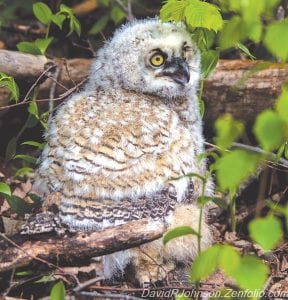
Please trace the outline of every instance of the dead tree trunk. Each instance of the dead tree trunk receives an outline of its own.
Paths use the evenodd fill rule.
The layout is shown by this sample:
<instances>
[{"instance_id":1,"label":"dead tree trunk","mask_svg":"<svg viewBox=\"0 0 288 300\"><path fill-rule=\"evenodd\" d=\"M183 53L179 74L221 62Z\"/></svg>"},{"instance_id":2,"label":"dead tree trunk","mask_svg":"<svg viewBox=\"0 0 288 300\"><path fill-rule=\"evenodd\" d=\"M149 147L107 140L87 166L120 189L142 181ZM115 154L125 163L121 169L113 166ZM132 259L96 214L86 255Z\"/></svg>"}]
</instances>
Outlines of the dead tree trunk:
<instances>
[{"instance_id":1,"label":"dead tree trunk","mask_svg":"<svg viewBox=\"0 0 288 300\"><path fill-rule=\"evenodd\" d=\"M280 93L282 84L288 77L288 64L272 63L260 61L226 60L221 60L216 69L209 79L205 81L203 97L206 105L205 118L205 123L207 128L211 128L214 123L215 119L223 113L230 113L238 119L242 120L249 124L253 121L258 113L263 110L272 107L276 99ZM45 57L4 50L0 50L0 71L12 76L19 81L32 82L42 74L49 65L54 64L60 69L60 75L58 81L68 89L71 88L88 76L92 59L73 59L69 60L61 59L49 60ZM47 78L40 86L40 92L39 97L46 97L53 81ZM65 92L64 88L59 85L57 85L55 96ZM0 110L6 110L1 103L0 98Z\"/></svg>"}]
</instances>

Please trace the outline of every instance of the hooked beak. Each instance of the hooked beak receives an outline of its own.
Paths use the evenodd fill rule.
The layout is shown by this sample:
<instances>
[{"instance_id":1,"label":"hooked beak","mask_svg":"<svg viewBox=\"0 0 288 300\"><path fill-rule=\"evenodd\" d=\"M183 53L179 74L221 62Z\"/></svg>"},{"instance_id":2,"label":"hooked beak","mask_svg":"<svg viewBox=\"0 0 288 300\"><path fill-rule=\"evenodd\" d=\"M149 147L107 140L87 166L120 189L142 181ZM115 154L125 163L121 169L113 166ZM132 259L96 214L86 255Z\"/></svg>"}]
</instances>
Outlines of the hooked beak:
<instances>
[{"instance_id":1,"label":"hooked beak","mask_svg":"<svg viewBox=\"0 0 288 300\"><path fill-rule=\"evenodd\" d=\"M189 82L190 78L189 66L188 66L187 62L180 58L175 58L170 61L171 62L166 62L164 66L164 70L162 73L162 75L169 77L175 81L177 83L183 85L187 84Z\"/></svg>"}]
</instances>

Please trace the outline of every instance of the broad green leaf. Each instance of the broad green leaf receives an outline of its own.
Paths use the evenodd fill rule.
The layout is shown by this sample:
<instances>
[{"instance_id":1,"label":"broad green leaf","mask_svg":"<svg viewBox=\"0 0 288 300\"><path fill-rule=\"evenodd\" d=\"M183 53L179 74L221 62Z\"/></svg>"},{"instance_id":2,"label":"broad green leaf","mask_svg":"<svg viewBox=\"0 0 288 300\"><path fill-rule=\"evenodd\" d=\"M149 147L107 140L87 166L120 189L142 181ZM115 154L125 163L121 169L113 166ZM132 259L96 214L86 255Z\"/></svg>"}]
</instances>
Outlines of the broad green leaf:
<instances>
[{"instance_id":1,"label":"broad green leaf","mask_svg":"<svg viewBox=\"0 0 288 300\"><path fill-rule=\"evenodd\" d=\"M223 209L227 209L228 205L224 199L216 197L202 196L201 196L197 199L197 203L202 206L210 202L213 202L221 208Z\"/></svg>"},{"instance_id":2,"label":"broad green leaf","mask_svg":"<svg viewBox=\"0 0 288 300\"><path fill-rule=\"evenodd\" d=\"M9 161L14 158L14 157L16 153L17 142L17 138L15 137L14 137L8 142L7 148L6 146L5 156L5 160L8 161Z\"/></svg>"},{"instance_id":3,"label":"broad green leaf","mask_svg":"<svg viewBox=\"0 0 288 300\"><path fill-rule=\"evenodd\" d=\"M222 269L227 275L231 275L235 269L237 269L241 263L241 258L239 254L232 246L228 245L221 245L221 248L219 252L219 267L223 268Z\"/></svg>"},{"instance_id":4,"label":"broad green leaf","mask_svg":"<svg viewBox=\"0 0 288 300\"><path fill-rule=\"evenodd\" d=\"M172 21L179 22L184 20L184 11L187 6L189 2L188 0L184 0L180 1L176 0L166 0L160 11L160 16L161 20L166 21Z\"/></svg>"},{"instance_id":5,"label":"broad green leaf","mask_svg":"<svg viewBox=\"0 0 288 300\"><path fill-rule=\"evenodd\" d=\"M282 240L283 236L283 232L282 230L281 223L278 218L272 215L269 215L268 217L262 218L252 220L249 224L249 232L252 239L258 244L266 251L272 250L272 249L276 247L278 243Z\"/></svg>"},{"instance_id":6,"label":"broad green leaf","mask_svg":"<svg viewBox=\"0 0 288 300\"><path fill-rule=\"evenodd\" d=\"M242 19L238 16L233 16L229 21L225 22L222 30L220 34L219 41L220 46L223 50L228 48L237 46L237 44L245 38L247 33L245 24Z\"/></svg>"},{"instance_id":7,"label":"broad green leaf","mask_svg":"<svg viewBox=\"0 0 288 300\"><path fill-rule=\"evenodd\" d=\"M240 137L244 130L244 126L241 122L234 120L233 116L229 114L226 114L217 119L215 123L216 135L216 143L220 148L225 149L230 147L234 141L235 141Z\"/></svg>"},{"instance_id":8,"label":"broad green leaf","mask_svg":"<svg viewBox=\"0 0 288 300\"><path fill-rule=\"evenodd\" d=\"M4 194L5 195L11 196L11 190L9 185L5 183L1 182L0 183L0 193Z\"/></svg>"},{"instance_id":9,"label":"broad green leaf","mask_svg":"<svg viewBox=\"0 0 288 300\"><path fill-rule=\"evenodd\" d=\"M9 76L4 73L0 72L0 86L2 87L6 87L9 91L11 93L10 97L10 101L12 98L17 103L19 99L19 90L18 86L15 81L13 77Z\"/></svg>"},{"instance_id":10,"label":"broad green leaf","mask_svg":"<svg viewBox=\"0 0 288 300\"><path fill-rule=\"evenodd\" d=\"M257 139L262 148L266 151L272 151L280 147L284 141L285 131L287 130L285 122L277 113L271 110L266 110L258 115L253 129Z\"/></svg>"},{"instance_id":11,"label":"broad green leaf","mask_svg":"<svg viewBox=\"0 0 288 300\"><path fill-rule=\"evenodd\" d=\"M222 191L229 191L233 194L236 192L242 182L255 172L260 159L258 155L253 153L248 152L243 150L234 150L224 155L220 158L218 160L215 164L216 176L219 186Z\"/></svg>"},{"instance_id":12,"label":"broad green leaf","mask_svg":"<svg viewBox=\"0 0 288 300\"><path fill-rule=\"evenodd\" d=\"M45 143L41 143L34 141L26 141L20 144L23 145L29 145L37 148L41 150L43 150L45 146Z\"/></svg>"},{"instance_id":13,"label":"broad green leaf","mask_svg":"<svg viewBox=\"0 0 288 300\"><path fill-rule=\"evenodd\" d=\"M223 28L223 20L218 7L206 2L204 2L197 0L189 0L189 4L186 7L184 13L186 21L186 23L190 26L194 28L201 27L206 28L210 30L212 30L216 32Z\"/></svg>"},{"instance_id":14,"label":"broad green leaf","mask_svg":"<svg viewBox=\"0 0 288 300\"><path fill-rule=\"evenodd\" d=\"M102 6L109 7L110 1L111 0L98 0L99 4Z\"/></svg>"},{"instance_id":15,"label":"broad green leaf","mask_svg":"<svg viewBox=\"0 0 288 300\"><path fill-rule=\"evenodd\" d=\"M51 10L46 4L41 2L36 2L38 3L33 4L33 10L34 14L39 21L44 24L47 25L51 22L52 15L53 15Z\"/></svg>"},{"instance_id":16,"label":"broad green leaf","mask_svg":"<svg viewBox=\"0 0 288 300\"><path fill-rule=\"evenodd\" d=\"M219 59L219 52L215 50L207 50L209 51L202 52L201 55L201 75L202 79L205 79L209 77L210 75L214 70L215 69Z\"/></svg>"},{"instance_id":17,"label":"broad green leaf","mask_svg":"<svg viewBox=\"0 0 288 300\"><path fill-rule=\"evenodd\" d=\"M52 275L45 275L43 276L39 279L36 281L33 282L35 283L43 283L54 282L58 279L54 278L56 277Z\"/></svg>"},{"instance_id":18,"label":"broad green leaf","mask_svg":"<svg viewBox=\"0 0 288 300\"><path fill-rule=\"evenodd\" d=\"M59 282L55 284L51 290L50 295L50 300L65 300L66 293L65 291L65 287L62 281L59 281Z\"/></svg>"},{"instance_id":19,"label":"broad green leaf","mask_svg":"<svg viewBox=\"0 0 288 300\"><path fill-rule=\"evenodd\" d=\"M288 87L284 87L282 92L280 96L276 102L276 109L279 115L288 123Z\"/></svg>"},{"instance_id":20,"label":"broad green leaf","mask_svg":"<svg viewBox=\"0 0 288 300\"><path fill-rule=\"evenodd\" d=\"M37 160L36 158L26 154L17 154L19 155L15 155L14 159L21 159L27 162L34 164L36 164Z\"/></svg>"},{"instance_id":21,"label":"broad green leaf","mask_svg":"<svg viewBox=\"0 0 288 300\"><path fill-rule=\"evenodd\" d=\"M205 111L205 104L203 100L201 99L199 99L198 102L200 113L201 117L203 118Z\"/></svg>"},{"instance_id":22,"label":"broad green leaf","mask_svg":"<svg viewBox=\"0 0 288 300\"><path fill-rule=\"evenodd\" d=\"M5 196L5 198L7 201L12 211L17 212L15 213L20 214L22 215L26 213L30 213L32 211L33 207L33 205L29 204L19 197L14 195L10 195L12 196Z\"/></svg>"},{"instance_id":23,"label":"broad green leaf","mask_svg":"<svg viewBox=\"0 0 288 300\"><path fill-rule=\"evenodd\" d=\"M35 42L19 42L16 46L19 51L36 55L42 55L41 51L40 50L35 44Z\"/></svg>"},{"instance_id":24,"label":"broad green leaf","mask_svg":"<svg viewBox=\"0 0 288 300\"><path fill-rule=\"evenodd\" d=\"M262 23L260 19L255 19L255 20L251 22L246 24L246 27L250 29L247 32L247 37L253 41L253 42L258 43L261 41L262 33Z\"/></svg>"},{"instance_id":25,"label":"broad green leaf","mask_svg":"<svg viewBox=\"0 0 288 300\"><path fill-rule=\"evenodd\" d=\"M62 3L60 6L60 8L59 12L68 14L69 15L73 15L73 12L71 8Z\"/></svg>"},{"instance_id":26,"label":"broad green leaf","mask_svg":"<svg viewBox=\"0 0 288 300\"><path fill-rule=\"evenodd\" d=\"M28 112L32 115L38 119L39 119L39 115L38 106L36 102L37 101L33 101L29 104L28 108Z\"/></svg>"},{"instance_id":27,"label":"broad green leaf","mask_svg":"<svg viewBox=\"0 0 288 300\"><path fill-rule=\"evenodd\" d=\"M237 268L231 270L230 274L236 281L239 287L245 290L251 290L262 289L267 279L268 273L268 267L258 258L254 256L246 256L242 258L240 263Z\"/></svg>"},{"instance_id":28,"label":"broad green leaf","mask_svg":"<svg viewBox=\"0 0 288 300\"><path fill-rule=\"evenodd\" d=\"M81 25L79 21L73 16L71 16L70 21L70 30L68 34L68 36L74 32L76 32L79 37L81 34Z\"/></svg>"},{"instance_id":29,"label":"broad green leaf","mask_svg":"<svg viewBox=\"0 0 288 300\"><path fill-rule=\"evenodd\" d=\"M236 46L249 58L253 60L256 58L255 56L251 54L250 50L243 44L239 42Z\"/></svg>"},{"instance_id":30,"label":"broad green leaf","mask_svg":"<svg viewBox=\"0 0 288 300\"><path fill-rule=\"evenodd\" d=\"M110 14L110 16L113 21L116 25L118 24L125 19L126 15L126 13L118 6L114 6Z\"/></svg>"},{"instance_id":31,"label":"broad green leaf","mask_svg":"<svg viewBox=\"0 0 288 300\"><path fill-rule=\"evenodd\" d=\"M279 58L283 60L284 61L288 61L288 18L285 19L280 21L278 21L274 22L268 25L267 28L266 34L264 38L264 43L267 48L274 56Z\"/></svg>"},{"instance_id":32,"label":"broad green leaf","mask_svg":"<svg viewBox=\"0 0 288 300\"><path fill-rule=\"evenodd\" d=\"M48 37L50 38L40 39L36 39L34 43L35 43L35 45L39 50L42 55L44 55L48 47L51 43L53 41L53 37Z\"/></svg>"},{"instance_id":33,"label":"broad green leaf","mask_svg":"<svg viewBox=\"0 0 288 300\"><path fill-rule=\"evenodd\" d=\"M53 15L52 18L52 22L57 25L60 29L62 29L63 23L66 18L63 14L55 14L57 15Z\"/></svg>"},{"instance_id":34,"label":"broad green leaf","mask_svg":"<svg viewBox=\"0 0 288 300\"><path fill-rule=\"evenodd\" d=\"M17 177L22 177L28 174L33 172L33 169L29 167L24 167L19 169L18 169L15 175Z\"/></svg>"},{"instance_id":35,"label":"broad green leaf","mask_svg":"<svg viewBox=\"0 0 288 300\"><path fill-rule=\"evenodd\" d=\"M171 240L176 238L190 234L198 236L199 235L197 231L196 231L192 228L188 226L180 226L182 227L177 227L167 232L164 237L163 240L164 245Z\"/></svg>"},{"instance_id":36,"label":"broad green leaf","mask_svg":"<svg viewBox=\"0 0 288 300\"><path fill-rule=\"evenodd\" d=\"M221 249L221 246L215 244L209 248L199 254L199 255L194 261L191 270L190 277L191 281L196 282L202 280L206 278L214 272L218 266L219 257Z\"/></svg>"},{"instance_id":37,"label":"broad green leaf","mask_svg":"<svg viewBox=\"0 0 288 300\"><path fill-rule=\"evenodd\" d=\"M88 34L93 35L94 35L100 32L105 28L108 23L109 19L109 16L107 15L102 17L91 27L91 28L88 33Z\"/></svg>"}]
</instances>

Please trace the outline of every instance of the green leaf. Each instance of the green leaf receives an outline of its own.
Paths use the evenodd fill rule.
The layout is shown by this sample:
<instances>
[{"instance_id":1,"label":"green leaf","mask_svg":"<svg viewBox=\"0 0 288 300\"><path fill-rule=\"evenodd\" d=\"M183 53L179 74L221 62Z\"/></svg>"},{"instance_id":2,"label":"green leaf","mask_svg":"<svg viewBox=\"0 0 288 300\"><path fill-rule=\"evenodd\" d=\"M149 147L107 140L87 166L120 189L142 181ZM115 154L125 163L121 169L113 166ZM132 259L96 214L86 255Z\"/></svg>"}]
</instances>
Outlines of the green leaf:
<instances>
[{"instance_id":1,"label":"green leaf","mask_svg":"<svg viewBox=\"0 0 288 300\"><path fill-rule=\"evenodd\" d=\"M38 3L33 4L33 10L34 14L39 21L44 24L47 25L51 22L52 15L53 15L51 10L46 4L41 2L36 2Z\"/></svg>"},{"instance_id":2,"label":"green leaf","mask_svg":"<svg viewBox=\"0 0 288 300\"><path fill-rule=\"evenodd\" d=\"M229 148L232 144L235 141L240 137L244 130L244 126L241 122L234 120L233 116L229 114L226 114L217 119L215 123L216 135L216 143L220 148L225 149Z\"/></svg>"},{"instance_id":3,"label":"green leaf","mask_svg":"<svg viewBox=\"0 0 288 300\"><path fill-rule=\"evenodd\" d=\"M50 300L65 300L66 293L65 291L65 287L62 281L60 281L54 285L50 293Z\"/></svg>"},{"instance_id":4,"label":"green leaf","mask_svg":"<svg viewBox=\"0 0 288 300\"><path fill-rule=\"evenodd\" d=\"M220 189L224 191L228 191L233 194L236 192L242 182L255 172L260 159L258 155L253 153L248 152L243 150L234 150L224 155L215 163L216 177L219 184Z\"/></svg>"},{"instance_id":5,"label":"green leaf","mask_svg":"<svg viewBox=\"0 0 288 300\"><path fill-rule=\"evenodd\" d=\"M35 42L21 42L16 45L18 50L25 53L28 53L36 55L42 55L41 51L40 50L35 44Z\"/></svg>"},{"instance_id":6,"label":"green leaf","mask_svg":"<svg viewBox=\"0 0 288 300\"><path fill-rule=\"evenodd\" d=\"M59 12L61 13L65 13L70 16L74 14L73 13L72 9L64 4L62 4L61 3Z\"/></svg>"},{"instance_id":7,"label":"green leaf","mask_svg":"<svg viewBox=\"0 0 288 300\"><path fill-rule=\"evenodd\" d=\"M274 22L268 25L266 34L264 38L264 43L267 48L274 56L286 61L288 60L288 18L285 19L280 21L278 21Z\"/></svg>"},{"instance_id":8,"label":"green leaf","mask_svg":"<svg viewBox=\"0 0 288 300\"><path fill-rule=\"evenodd\" d=\"M223 28L223 20L218 7L209 3L200 1L198 0L189 0L189 4L186 7L184 13L186 19L186 23L190 26L194 28L200 27L210 29L215 31L216 32Z\"/></svg>"},{"instance_id":9,"label":"green leaf","mask_svg":"<svg viewBox=\"0 0 288 300\"><path fill-rule=\"evenodd\" d=\"M68 34L68 37L71 33L75 31L79 37L81 34L81 25L79 21L73 16L70 19L70 30Z\"/></svg>"},{"instance_id":10,"label":"green leaf","mask_svg":"<svg viewBox=\"0 0 288 300\"><path fill-rule=\"evenodd\" d=\"M11 196L11 190L9 185L5 183L1 182L0 183L0 193L4 194L5 195Z\"/></svg>"},{"instance_id":11,"label":"green leaf","mask_svg":"<svg viewBox=\"0 0 288 300\"><path fill-rule=\"evenodd\" d=\"M226 49L228 48L237 46L238 43L246 37L246 33L247 33L245 24L242 19L238 16L234 16L228 21L224 23L224 25L223 29L220 34L219 40L219 44L222 49Z\"/></svg>"},{"instance_id":12,"label":"green leaf","mask_svg":"<svg viewBox=\"0 0 288 300\"><path fill-rule=\"evenodd\" d=\"M91 28L88 33L90 35L94 35L100 32L105 28L108 23L109 19L109 16L107 15L102 17L91 27Z\"/></svg>"},{"instance_id":13,"label":"green leaf","mask_svg":"<svg viewBox=\"0 0 288 300\"><path fill-rule=\"evenodd\" d=\"M53 40L53 37L48 37L50 38L40 39L36 39L34 43L35 43L35 45L39 50L42 55L44 55L47 49Z\"/></svg>"},{"instance_id":14,"label":"green leaf","mask_svg":"<svg viewBox=\"0 0 288 300\"><path fill-rule=\"evenodd\" d=\"M37 101L33 101L29 104L28 108L28 112L36 118L39 119L39 115L38 106L36 102Z\"/></svg>"},{"instance_id":15,"label":"green leaf","mask_svg":"<svg viewBox=\"0 0 288 300\"><path fill-rule=\"evenodd\" d=\"M54 278L56 277L52 275L45 275L43 276L39 279L36 281L33 282L35 283L43 283L54 282L58 279Z\"/></svg>"},{"instance_id":16,"label":"green leaf","mask_svg":"<svg viewBox=\"0 0 288 300\"><path fill-rule=\"evenodd\" d=\"M17 177L22 177L28 174L33 172L33 169L29 167L24 167L19 169L18 169L15 175Z\"/></svg>"},{"instance_id":17,"label":"green leaf","mask_svg":"<svg viewBox=\"0 0 288 300\"><path fill-rule=\"evenodd\" d=\"M276 247L278 243L282 240L283 236L283 232L282 230L281 223L278 218L272 215L269 215L269 216L252 220L249 224L249 232L252 239L258 244L266 251L269 251Z\"/></svg>"},{"instance_id":18,"label":"green leaf","mask_svg":"<svg viewBox=\"0 0 288 300\"><path fill-rule=\"evenodd\" d=\"M188 226L180 226L182 227L177 227L169 231L165 235L163 239L163 241L164 245L171 240L176 238L190 234L194 235L199 236L198 232L196 231L192 228Z\"/></svg>"},{"instance_id":19,"label":"green leaf","mask_svg":"<svg viewBox=\"0 0 288 300\"><path fill-rule=\"evenodd\" d=\"M283 90L280 96L276 102L276 109L279 115L288 123L288 87L286 86L284 86Z\"/></svg>"},{"instance_id":20,"label":"green leaf","mask_svg":"<svg viewBox=\"0 0 288 300\"><path fill-rule=\"evenodd\" d=\"M36 164L37 160L36 158L29 155L23 154L19 154L15 156L14 159L21 159L27 162L34 164Z\"/></svg>"},{"instance_id":21,"label":"green leaf","mask_svg":"<svg viewBox=\"0 0 288 300\"><path fill-rule=\"evenodd\" d=\"M201 99L199 99L198 102L200 113L201 117L203 118L205 111L205 104L203 100Z\"/></svg>"},{"instance_id":22,"label":"green leaf","mask_svg":"<svg viewBox=\"0 0 288 300\"><path fill-rule=\"evenodd\" d=\"M233 275L234 270L238 268L241 263L241 258L239 254L232 246L228 245L221 245L221 248L220 248L218 261L219 265L225 273L231 276Z\"/></svg>"},{"instance_id":23,"label":"green leaf","mask_svg":"<svg viewBox=\"0 0 288 300\"><path fill-rule=\"evenodd\" d=\"M215 50L207 50L209 51L202 52L201 55L201 78L204 79L208 78L210 75L214 70L215 69L219 59L219 52Z\"/></svg>"},{"instance_id":24,"label":"green leaf","mask_svg":"<svg viewBox=\"0 0 288 300\"><path fill-rule=\"evenodd\" d=\"M216 269L218 265L219 255L220 255L221 247L220 245L214 245L209 248L199 254L199 255L194 261L191 269L190 276L191 281L196 282L202 280L203 280L213 273Z\"/></svg>"},{"instance_id":25,"label":"green leaf","mask_svg":"<svg viewBox=\"0 0 288 300\"><path fill-rule=\"evenodd\" d=\"M12 211L18 214L20 214L22 215L26 213L30 213L32 211L33 207L33 205L29 204L19 197L14 195L10 195L12 196L5 196L5 198L7 201Z\"/></svg>"},{"instance_id":26,"label":"green leaf","mask_svg":"<svg viewBox=\"0 0 288 300\"><path fill-rule=\"evenodd\" d=\"M271 110L266 110L258 115L253 129L257 139L262 148L266 151L272 151L280 147L284 140L285 133L286 127L285 121L275 112Z\"/></svg>"},{"instance_id":27,"label":"green leaf","mask_svg":"<svg viewBox=\"0 0 288 300\"><path fill-rule=\"evenodd\" d=\"M16 103L18 102L19 98L19 90L18 86L15 81L13 77L9 76L4 73L0 72L0 86L2 87L6 87L9 91L11 93L10 98L10 100L14 99Z\"/></svg>"},{"instance_id":28,"label":"green leaf","mask_svg":"<svg viewBox=\"0 0 288 300\"><path fill-rule=\"evenodd\" d=\"M239 42L239 43L236 44L237 48L238 48L249 58L253 60L256 58L255 56L251 54L250 50L243 44Z\"/></svg>"},{"instance_id":29,"label":"green leaf","mask_svg":"<svg viewBox=\"0 0 288 300\"><path fill-rule=\"evenodd\" d=\"M5 159L7 161L9 161L14 158L14 157L16 153L17 142L17 138L15 137L13 137L8 143L7 148L6 146Z\"/></svg>"},{"instance_id":30,"label":"green leaf","mask_svg":"<svg viewBox=\"0 0 288 300\"><path fill-rule=\"evenodd\" d=\"M268 268L261 260L254 256L246 256L242 258L240 263L237 268L230 270L231 275L236 281L239 287L245 290L253 290L262 289L267 279L268 272Z\"/></svg>"},{"instance_id":31,"label":"green leaf","mask_svg":"<svg viewBox=\"0 0 288 300\"><path fill-rule=\"evenodd\" d=\"M114 6L110 14L110 16L113 21L116 25L118 24L125 19L126 15L126 13L118 6Z\"/></svg>"},{"instance_id":32,"label":"green leaf","mask_svg":"<svg viewBox=\"0 0 288 300\"><path fill-rule=\"evenodd\" d=\"M41 143L34 141L26 141L20 144L23 145L29 145L37 148L41 150L43 150L45 146L45 143Z\"/></svg>"},{"instance_id":33,"label":"green leaf","mask_svg":"<svg viewBox=\"0 0 288 300\"><path fill-rule=\"evenodd\" d=\"M167 0L169 1L165 1L160 11L160 17L162 21L172 21L179 22L183 20L184 20L184 12L189 2L190 1L185 0L181 1L175 0Z\"/></svg>"},{"instance_id":34,"label":"green leaf","mask_svg":"<svg viewBox=\"0 0 288 300\"><path fill-rule=\"evenodd\" d=\"M57 15L53 15L52 18L52 22L57 25L60 29L62 29L63 23L66 18L63 14L55 14Z\"/></svg>"},{"instance_id":35,"label":"green leaf","mask_svg":"<svg viewBox=\"0 0 288 300\"><path fill-rule=\"evenodd\" d=\"M213 202L221 208L223 209L227 209L228 205L224 199L216 197L202 196L201 196L197 199L197 203L200 205L204 205L210 202Z\"/></svg>"}]
</instances>

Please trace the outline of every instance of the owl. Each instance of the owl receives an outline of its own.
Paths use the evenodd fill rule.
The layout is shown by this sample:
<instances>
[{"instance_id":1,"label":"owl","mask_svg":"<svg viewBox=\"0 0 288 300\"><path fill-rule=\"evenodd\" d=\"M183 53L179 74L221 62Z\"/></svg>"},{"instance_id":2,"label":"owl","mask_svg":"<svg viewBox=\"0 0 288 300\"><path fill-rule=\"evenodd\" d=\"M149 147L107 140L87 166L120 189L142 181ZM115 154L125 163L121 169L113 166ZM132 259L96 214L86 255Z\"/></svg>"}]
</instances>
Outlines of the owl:
<instances>
[{"instance_id":1,"label":"owl","mask_svg":"<svg viewBox=\"0 0 288 300\"><path fill-rule=\"evenodd\" d=\"M61 222L76 231L100 230L143 218L165 223L168 230L178 226L190 226L198 231L200 211L196 203L205 188L205 195L212 195L212 183L203 186L203 182L197 177L185 176L191 172L206 177L207 173L205 160L199 160L199 154L204 152L201 117L199 112L197 92L200 70L200 57L199 52L183 24L166 23L157 19L135 20L116 30L115 34L98 52L93 64L89 81L84 90L68 99L57 111L50 123L46 134L47 144L42 154L41 162L36 174L34 189L44 197L57 192L60 196L59 213ZM123 274L128 264L134 266L136 279L141 283L163 279L169 271L173 269L176 261L189 262L197 255L197 240L195 236L189 235L170 241L165 247L160 239L139 247L114 253L103 257L103 272L106 279ZM203 249L211 243L211 237L208 225L203 219L201 245Z\"/></svg>"}]
</instances>

